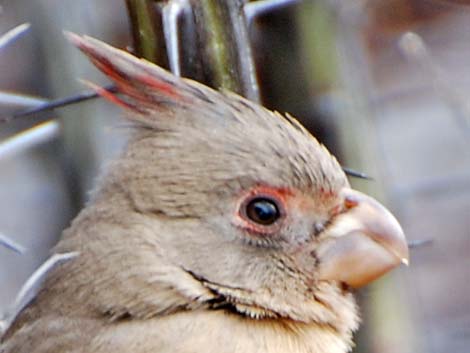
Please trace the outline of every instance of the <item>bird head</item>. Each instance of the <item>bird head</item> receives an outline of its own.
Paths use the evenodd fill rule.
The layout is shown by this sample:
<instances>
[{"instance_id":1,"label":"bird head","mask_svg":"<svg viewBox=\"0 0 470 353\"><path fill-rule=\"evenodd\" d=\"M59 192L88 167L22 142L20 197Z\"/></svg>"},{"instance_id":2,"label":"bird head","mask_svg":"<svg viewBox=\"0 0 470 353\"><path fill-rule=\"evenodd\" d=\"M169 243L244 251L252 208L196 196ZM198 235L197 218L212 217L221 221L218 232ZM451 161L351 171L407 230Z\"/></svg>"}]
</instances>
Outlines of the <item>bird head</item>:
<instances>
[{"instance_id":1,"label":"bird head","mask_svg":"<svg viewBox=\"0 0 470 353\"><path fill-rule=\"evenodd\" d=\"M233 93L215 90L193 81L177 77L159 67L91 38L69 34L69 39L88 56L99 69L115 82L118 94L97 88L100 94L128 110L127 118L135 123L135 132L122 156L114 162L90 205L74 223L59 247L68 250L80 250L85 263L89 252L100 258L93 271L110 272L108 280L100 280L100 284L113 282L120 292L133 291L132 299L120 301L128 304L140 296L150 303L165 302L163 313L178 309L198 308L225 309L253 319L283 319L329 326L348 331L357 328L357 316L350 289L367 284L408 259L408 250L402 229L390 212L374 199L352 189L341 167L333 156L293 118L270 111ZM127 310L132 313L132 308L118 309L112 303L117 294L109 295L103 301L111 311ZM97 222L117 225L100 232ZM145 312L145 306L136 304L134 313ZM111 272L106 268L121 264L122 270Z\"/></svg>"}]
</instances>

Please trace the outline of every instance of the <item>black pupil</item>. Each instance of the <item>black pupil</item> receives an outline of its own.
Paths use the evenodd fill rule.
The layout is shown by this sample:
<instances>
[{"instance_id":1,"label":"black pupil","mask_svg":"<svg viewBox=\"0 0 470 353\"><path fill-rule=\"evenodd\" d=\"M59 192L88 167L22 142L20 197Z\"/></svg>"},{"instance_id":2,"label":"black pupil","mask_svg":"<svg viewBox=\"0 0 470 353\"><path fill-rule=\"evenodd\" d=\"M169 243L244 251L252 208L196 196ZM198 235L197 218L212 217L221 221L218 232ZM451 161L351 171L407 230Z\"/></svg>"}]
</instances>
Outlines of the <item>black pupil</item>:
<instances>
[{"instance_id":1,"label":"black pupil","mask_svg":"<svg viewBox=\"0 0 470 353\"><path fill-rule=\"evenodd\" d=\"M251 201L247 206L247 216L253 221L260 224L265 225L269 225L274 223L280 216L278 208L275 203L271 200L264 198L258 198Z\"/></svg>"}]
</instances>

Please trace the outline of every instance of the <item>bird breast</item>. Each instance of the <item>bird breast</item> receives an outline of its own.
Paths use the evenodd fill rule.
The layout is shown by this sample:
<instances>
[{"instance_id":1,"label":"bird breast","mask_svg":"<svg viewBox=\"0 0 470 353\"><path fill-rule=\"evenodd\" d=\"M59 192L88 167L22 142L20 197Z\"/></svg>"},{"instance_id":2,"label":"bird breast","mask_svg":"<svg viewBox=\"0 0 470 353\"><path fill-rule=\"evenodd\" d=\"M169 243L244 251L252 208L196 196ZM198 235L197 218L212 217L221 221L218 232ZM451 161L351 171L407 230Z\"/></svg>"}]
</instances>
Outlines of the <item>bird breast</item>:
<instances>
[{"instance_id":1,"label":"bird breast","mask_svg":"<svg viewBox=\"0 0 470 353\"><path fill-rule=\"evenodd\" d=\"M113 324L93 340L89 350L98 353L150 352L167 353L233 353L237 352L278 353L343 353L348 351L350 339L349 333L340 334L329 327L290 322L281 320L254 320L220 310L214 311L200 311L183 312L156 319L138 321L125 321Z\"/></svg>"}]
</instances>

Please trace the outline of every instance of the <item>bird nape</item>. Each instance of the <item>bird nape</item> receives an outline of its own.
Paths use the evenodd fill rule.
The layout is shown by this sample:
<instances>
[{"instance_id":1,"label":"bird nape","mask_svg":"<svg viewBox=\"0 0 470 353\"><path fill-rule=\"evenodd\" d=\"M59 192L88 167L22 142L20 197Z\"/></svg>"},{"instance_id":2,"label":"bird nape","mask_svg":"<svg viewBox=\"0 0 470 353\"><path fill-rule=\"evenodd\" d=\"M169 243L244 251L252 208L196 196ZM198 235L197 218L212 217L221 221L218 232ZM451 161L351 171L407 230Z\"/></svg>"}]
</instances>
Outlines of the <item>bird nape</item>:
<instances>
[{"instance_id":1,"label":"bird nape","mask_svg":"<svg viewBox=\"0 0 470 353\"><path fill-rule=\"evenodd\" d=\"M403 232L392 214L373 199L351 188L343 171L333 156L293 118L270 111L233 93L216 91L199 83L177 77L159 67L91 38L68 34L70 41L89 57L93 64L115 82L116 92L96 87L99 94L124 108L134 128L127 147L102 178L92 199L64 233L54 253L75 252L79 255L51 270L35 299L21 311L2 337L0 353L87 352L101 353L144 352L292 352L337 353L349 351L353 344L351 337L359 322L357 310L351 290L370 282L408 259L408 250Z\"/></svg>"}]
</instances>

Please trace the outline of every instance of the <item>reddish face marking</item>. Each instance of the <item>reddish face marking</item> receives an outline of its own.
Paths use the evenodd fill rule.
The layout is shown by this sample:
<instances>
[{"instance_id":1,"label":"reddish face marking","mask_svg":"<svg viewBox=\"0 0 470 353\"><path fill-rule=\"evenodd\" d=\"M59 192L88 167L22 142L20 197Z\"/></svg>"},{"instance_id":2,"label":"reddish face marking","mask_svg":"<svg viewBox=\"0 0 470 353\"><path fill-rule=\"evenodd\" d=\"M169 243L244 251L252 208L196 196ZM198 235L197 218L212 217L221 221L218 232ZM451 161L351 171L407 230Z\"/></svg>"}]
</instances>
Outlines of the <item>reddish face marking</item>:
<instances>
[{"instance_id":1,"label":"reddish face marking","mask_svg":"<svg viewBox=\"0 0 470 353\"><path fill-rule=\"evenodd\" d=\"M331 218L336 216L341 213L342 213L343 209L343 206L341 205L336 205L329 213L329 214Z\"/></svg>"},{"instance_id":2,"label":"reddish face marking","mask_svg":"<svg viewBox=\"0 0 470 353\"><path fill-rule=\"evenodd\" d=\"M251 189L248 195L261 195L259 194L271 195L283 200L284 202L289 197L293 196L296 193L292 190L287 188L278 188L267 186L258 186L252 189Z\"/></svg>"},{"instance_id":3,"label":"reddish face marking","mask_svg":"<svg viewBox=\"0 0 470 353\"><path fill-rule=\"evenodd\" d=\"M285 188L278 188L266 186L257 186L249 191L248 193L244 193L240 198L235 216L235 225L247 231L251 234L261 236L267 236L272 234L279 230L286 216L286 212L288 201L294 194L292 190ZM279 217L273 224L265 225L256 223L247 216L246 209L247 205L252 201L258 199L268 199L274 204L275 204L279 213Z\"/></svg>"},{"instance_id":4,"label":"reddish face marking","mask_svg":"<svg viewBox=\"0 0 470 353\"><path fill-rule=\"evenodd\" d=\"M234 219L234 225L246 231L251 235L265 238L269 236L273 236L277 234L286 221L295 222L303 217L312 217L316 214L318 219L312 219L312 222L317 222L324 223L341 213L348 207L355 207L354 200L342 200L335 191L321 189L316 192L311 194L295 189L270 187L270 186L261 185L253 188L247 192L243 193L239 199ZM271 200L276 205L280 215L276 222L268 225L259 224L248 217L246 207L249 203L259 198Z\"/></svg>"}]
</instances>

